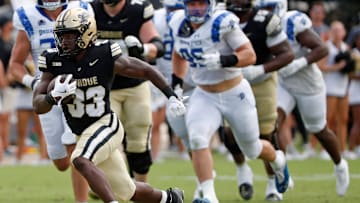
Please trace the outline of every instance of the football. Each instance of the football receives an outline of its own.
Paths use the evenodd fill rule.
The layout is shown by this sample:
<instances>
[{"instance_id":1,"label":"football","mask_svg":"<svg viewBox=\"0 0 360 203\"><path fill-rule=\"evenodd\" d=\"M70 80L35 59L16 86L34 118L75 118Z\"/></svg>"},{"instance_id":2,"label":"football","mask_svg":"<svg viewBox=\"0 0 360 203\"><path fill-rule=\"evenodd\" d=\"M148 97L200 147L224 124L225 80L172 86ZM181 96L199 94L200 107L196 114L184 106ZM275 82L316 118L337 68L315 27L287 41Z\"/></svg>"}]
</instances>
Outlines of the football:
<instances>
[{"instance_id":1,"label":"football","mask_svg":"<svg viewBox=\"0 0 360 203\"><path fill-rule=\"evenodd\" d=\"M76 95L74 94L72 95L70 95L64 98L61 103L62 105L64 104L68 104L73 103L74 98L75 100ZM48 85L47 89L47 93L50 93L54 88L57 76L53 78ZM60 79L60 82L64 82L68 74L62 74ZM73 78L69 81L72 82L76 80ZM59 98L54 98L58 103Z\"/></svg>"}]
</instances>

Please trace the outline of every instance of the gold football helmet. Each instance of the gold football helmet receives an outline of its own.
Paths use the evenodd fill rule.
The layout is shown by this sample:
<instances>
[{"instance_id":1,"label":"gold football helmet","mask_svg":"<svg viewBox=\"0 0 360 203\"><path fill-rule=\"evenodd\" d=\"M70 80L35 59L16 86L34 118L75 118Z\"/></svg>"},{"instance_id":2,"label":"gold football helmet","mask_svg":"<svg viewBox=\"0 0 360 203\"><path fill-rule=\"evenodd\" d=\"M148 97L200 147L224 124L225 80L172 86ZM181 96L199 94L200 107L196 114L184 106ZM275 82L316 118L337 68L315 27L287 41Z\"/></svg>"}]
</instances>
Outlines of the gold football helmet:
<instances>
[{"instance_id":1,"label":"gold football helmet","mask_svg":"<svg viewBox=\"0 0 360 203\"><path fill-rule=\"evenodd\" d=\"M57 18L55 24L54 33L55 39L55 43L60 55L64 56L65 55L69 56L70 55L75 55L92 45L95 41L97 37L97 31L95 18L91 15L90 15L88 11L82 8L70 8L72 9L67 9L61 12ZM63 39L62 35L66 33L73 33L77 34L77 38L74 41L76 45L76 48L72 50L64 49L63 46Z\"/></svg>"}]
</instances>

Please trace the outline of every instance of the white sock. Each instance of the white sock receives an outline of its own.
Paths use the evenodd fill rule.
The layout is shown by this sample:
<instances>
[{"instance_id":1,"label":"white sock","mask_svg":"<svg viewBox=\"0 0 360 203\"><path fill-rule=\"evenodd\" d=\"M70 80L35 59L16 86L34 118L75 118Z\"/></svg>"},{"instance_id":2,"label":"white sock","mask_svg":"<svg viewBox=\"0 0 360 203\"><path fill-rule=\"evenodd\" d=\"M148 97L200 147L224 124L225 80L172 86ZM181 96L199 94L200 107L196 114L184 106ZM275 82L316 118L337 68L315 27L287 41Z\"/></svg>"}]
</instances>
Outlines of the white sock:
<instances>
[{"instance_id":1,"label":"white sock","mask_svg":"<svg viewBox=\"0 0 360 203\"><path fill-rule=\"evenodd\" d=\"M167 192L162 190L161 193L162 191L162 195L160 203L166 203L167 197L168 197Z\"/></svg>"},{"instance_id":2,"label":"white sock","mask_svg":"<svg viewBox=\"0 0 360 203\"><path fill-rule=\"evenodd\" d=\"M210 199L216 199L216 196L214 186L214 179L209 179L205 181L201 183L200 183L203 193L204 197L210 197Z\"/></svg>"},{"instance_id":3,"label":"white sock","mask_svg":"<svg viewBox=\"0 0 360 203\"><path fill-rule=\"evenodd\" d=\"M108 202L111 203L118 203L118 201L110 201L112 202Z\"/></svg>"},{"instance_id":4,"label":"white sock","mask_svg":"<svg viewBox=\"0 0 360 203\"><path fill-rule=\"evenodd\" d=\"M342 157L340 161L336 166L335 164L336 168L339 168L343 166L344 162L343 158Z\"/></svg>"},{"instance_id":5,"label":"white sock","mask_svg":"<svg viewBox=\"0 0 360 203\"><path fill-rule=\"evenodd\" d=\"M281 169L281 166L282 168L285 164L285 159L283 158L286 158L282 155L280 155L284 153L283 152L279 150L276 151L276 156L274 161L270 162L270 166L271 164L272 168L277 169Z\"/></svg>"}]
</instances>

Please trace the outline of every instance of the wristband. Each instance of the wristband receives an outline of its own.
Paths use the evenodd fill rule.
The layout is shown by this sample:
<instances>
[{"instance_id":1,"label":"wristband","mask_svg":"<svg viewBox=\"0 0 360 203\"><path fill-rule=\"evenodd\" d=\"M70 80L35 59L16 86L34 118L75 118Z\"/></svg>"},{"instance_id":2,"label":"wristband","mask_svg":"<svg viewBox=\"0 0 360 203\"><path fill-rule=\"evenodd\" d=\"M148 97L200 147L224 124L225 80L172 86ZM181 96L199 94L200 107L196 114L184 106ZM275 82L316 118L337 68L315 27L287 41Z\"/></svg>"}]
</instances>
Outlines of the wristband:
<instances>
[{"instance_id":1,"label":"wristband","mask_svg":"<svg viewBox=\"0 0 360 203\"><path fill-rule=\"evenodd\" d=\"M170 86L166 86L165 88L161 89L161 90L167 98L171 98L169 97L174 96L177 98L178 98L174 91L173 90Z\"/></svg>"},{"instance_id":2,"label":"wristband","mask_svg":"<svg viewBox=\"0 0 360 203\"><path fill-rule=\"evenodd\" d=\"M143 44L143 51L142 55L143 57L147 57L148 53L149 55L150 50L149 45L145 44Z\"/></svg>"},{"instance_id":3,"label":"wristband","mask_svg":"<svg viewBox=\"0 0 360 203\"><path fill-rule=\"evenodd\" d=\"M183 79L180 78L174 74L172 74L172 77L171 86L174 90L177 85L179 85L182 89L183 85Z\"/></svg>"},{"instance_id":4,"label":"wristband","mask_svg":"<svg viewBox=\"0 0 360 203\"><path fill-rule=\"evenodd\" d=\"M236 55L234 54L230 55L220 55L220 63L222 67L230 67L234 66L238 63L238 59Z\"/></svg>"},{"instance_id":5,"label":"wristband","mask_svg":"<svg viewBox=\"0 0 360 203\"><path fill-rule=\"evenodd\" d=\"M27 74L25 75L24 75L22 79L22 83L27 87L31 88L32 90L32 84L34 81L35 80L36 80L34 77L28 74Z\"/></svg>"}]
</instances>

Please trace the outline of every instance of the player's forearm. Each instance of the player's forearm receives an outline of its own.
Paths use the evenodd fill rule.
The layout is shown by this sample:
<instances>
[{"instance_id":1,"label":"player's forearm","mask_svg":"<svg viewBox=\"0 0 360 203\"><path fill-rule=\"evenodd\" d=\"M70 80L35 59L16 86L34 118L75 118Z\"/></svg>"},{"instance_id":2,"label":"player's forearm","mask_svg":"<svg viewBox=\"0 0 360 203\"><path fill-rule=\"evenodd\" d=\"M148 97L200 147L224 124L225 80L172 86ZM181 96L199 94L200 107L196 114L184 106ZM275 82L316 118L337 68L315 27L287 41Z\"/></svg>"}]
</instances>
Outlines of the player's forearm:
<instances>
[{"instance_id":1,"label":"player's forearm","mask_svg":"<svg viewBox=\"0 0 360 203\"><path fill-rule=\"evenodd\" d=\"M9 66L9 71L10 73L16 81L21 82L22 82L23 77L27 74L26 71L26 70L23 64L16 62L14 62L10 61Z\"/></svg>"},{"instance_id":2,"label":"player's forearm","mask_svg":"<svg viewBox=\"0 0 360 203\"><path fill-rule=\"evenodd\" d=\"M305 56L308 62L308 64L313 64L311 63L317 62L328 55L328 49L325 44L318 46L311 50L312 51Z\"/></svg>"},{"instance_id":3,"label":"player's forearm","mask_svg":"<svg viewBox=\"0 0 360 203\"><path fill-rule=\"evenodd\" d=\"M238 61L236 65L235 66L239 67L243 67L255 64L256 60L256 56L255 52L252 47L250 43L247 44L242 46L236 53L236 54Z\"/></svg>"},{"instance_id":4,"label":"player's forearm","mask_svg":"<svg viewBox=\"0 0 360 203\"><path fill-rule=\"evenodd\" d=\"M49 101L50 98L45 94L40 94L35 96L34 95L33 101L33 105L34 111L38 114L43 114L49 112L52 108L53 104Z\"/></svg>"}]
</instances>

